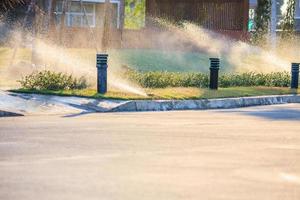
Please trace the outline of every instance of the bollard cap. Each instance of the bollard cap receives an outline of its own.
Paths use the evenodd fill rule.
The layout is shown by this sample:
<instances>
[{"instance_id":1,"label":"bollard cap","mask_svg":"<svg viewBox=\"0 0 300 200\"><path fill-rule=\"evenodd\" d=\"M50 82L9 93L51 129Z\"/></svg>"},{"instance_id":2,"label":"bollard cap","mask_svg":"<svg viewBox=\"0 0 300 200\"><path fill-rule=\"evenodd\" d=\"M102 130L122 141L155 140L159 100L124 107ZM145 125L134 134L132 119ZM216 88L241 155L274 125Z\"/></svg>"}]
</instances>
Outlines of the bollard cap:
<instances>
[{"instance_id":1,"label":"bollard cap","mask_svg":"<svg viewBox=\"0 0 300 200\"><path fill-rule=\"evenodd\" d=\"M292 71L299 72L299 69L300 63L292 63Z\"/></svg>"},{"instance_id":2,"label":"bollard cap","mask_svg":"<svg viewBox=\"0 0 300 200\"><path fill-rule=\"evenodd\" d=\"M220 59L218 58L208 58L212 61L220 61Z\"/></svg>"},{"instance_id":3,"label":"bollard cap","mask_svg":"<svg viewBox=\"0 0 300 200\"><path fill-rule=\"evenodd\" d=\"M218 58L210 58L210 69L219 69L220 67L220 59Z\"/></svg>"},{"instance_id":4,"label":"bollard cap","mask_svg":"<svg viewBox=\"0 0 300 200\"><path fill-rule=\"evenodd\" d=\"M97 62L97 67L104 66L102 65L107 65L108 59L108 54L97 54L96 58Z\"/></svg>"},{"instance_id":5,"label":"bollard cap","mask_svg":"<svg viewBox=\"0 0 300 200\"><path fill-rule=\"evenodd\" d=\"M220 59L218 58L211 58L209 59L211 63L220 63Z\"/></svg>"},{"instance_id":6,"label":"bollard cap","mask_svg":"<svg viewBox=\"0 0 300 200\"><path fill-rule=\"evenodd\" d=\"M108 54L97 54L97 57L108 57Z\"/></svg>"},{"instance_id":7,"label":"bollard cap","mask_svg":"<svg viewBox=\"0 0 300 200\"><path fill-rule=\"evenodd\" d=\"M97 54L97 60L107 60L108 58L108 54Z\"/></svg>"},{"instance_id":8,"label":"bollard cap","mask_svg":"<svg viewBox=\"0 0 300 200\"><path fill-rule=\"evenodd\" d=\"M210 62L213 63L220 63L220 59L218 58L210 58Z\"/></svg>"}]
</instances>

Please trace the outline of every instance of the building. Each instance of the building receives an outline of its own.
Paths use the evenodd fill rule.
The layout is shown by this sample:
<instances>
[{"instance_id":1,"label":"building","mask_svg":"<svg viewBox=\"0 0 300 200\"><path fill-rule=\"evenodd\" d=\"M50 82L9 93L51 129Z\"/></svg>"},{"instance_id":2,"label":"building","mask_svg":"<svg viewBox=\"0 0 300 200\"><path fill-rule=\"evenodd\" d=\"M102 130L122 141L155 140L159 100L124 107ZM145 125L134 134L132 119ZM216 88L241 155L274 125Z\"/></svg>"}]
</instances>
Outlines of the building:
<instances>
[{"instance_id":1,"label":"building","mask_svg":"<svg viewBox=\"0 0 300 200\"><path fill-rule=\"evenodd\" d=\"M296 4L295 19L295 27L296 31L299 31L300 33L300 0L295 0L297 1Z\"/></svg>"},{"instance_id":2,"label":"building","mask_svg":"<svg viewBox=\"0 0 300 200\"><path fill-rule=\"evenodd\" d=\"M249 22L249 7L254 10L255 6L251 0L249 6L249 0L146 0L145 9L145 26L139 30L128 30L124 29L125 4L125 0L110 0L111 5L110 22L110 42L113 47L133 47L127 44L127 40L133 40L139 37L143 40L144 34L154 26L152 18L161 17L176 22L184 20L189 21L233 38L238 39L247 40L248 36ZM104 6L105 0L42 0L37 2L42 11L40 15L35 13L36 19L44 24L46 20L40 20L48 16L47 28L48 36L54 40L66 46L79 47L90 47L95 46L95 40L100 41L103 35L104 15ZM28 6L32 0L26 0ZM135 6L130 4L130 9ZM27 10L26 5L23 10ZM121 46L121 37L123 43Z\"/></svg>"},{"instance_id":3,"label":"building","mask_svg":"<svg viewBox=\"0 0 300 200\"><path fill-rule=\"evenodd\" d=\"M146 0L145 9L145 27L139 30L123 30L124 24L125 0L110 0L112 7L110 33L110 45L114 47L122 47L129 48L138 46L146 48L157 47L154 34L151 30L155 24L152 19L156 17L164 18L171 21L189 21L200 25L206 28L236 39L248 40L249 0L156 0ZM62 27L61 21L64 17L63 35L61 41L67 46L69 45L82 47L95 45L95 39L98 41L102 39L104 19L104 4L105 0L78 0L69 0L67 5L63 5L65 0L53 0L53 12L51 32L53 36L52 38L57 38ZM152 40L148 37L148 44L144 46L140 46L139 40L145 40L145 35L153 35ZM65 15L63 18L63 10L66 10ZM135 6L130 4L131 9ZM86 39L89 34L89 40ZM121 45L121 38L123 41Z\"/></svg>"},{"instance_id":4,"label":"building","mask_svg":"<svg viewBox=\"0 0 300 200\"><path fill-rule=\"evenodd\" d=\"M52 37L56 37L63 28L62 41L66 46L70 45L80 47L91 46L95 46L95 41L93 40L101 41L103 31L105 15L104 13L105 5L105 0L68 0L70 1L62 0L53 0L52 9L51 25L50 29L51 34L55 36ZM111 5L110 10L110 21L109 19L110 27L110 43L114 46L120 46L121 31L122 31L124 23L124 0L110 0ZM86 39L88 34L90 39ZM62 26L62 19L64 22Z\"/></svg>"},{"instance_id":5,"label":"building","mask_svg":"<svg viewBox=\"0 0 300 200\"><path fill-rule=\"evenodd\" d=\"M69 0L65 6L66 13L65 20L65 25L68 27L88 27L97 28L102 27L104 22L103 17L105 0L82 0L82 5L80 0ZM111 27L118 29L122 27L123 21L122 22L123 16L122 18L124 7L124 0L110 0L111 6L112 4L111 11ZM64 6L64 0L56 0L54 4L54 13L56 24L59 24L62 17Z\"/></svg>"},{"instance_id":6,"label":"building","mask_svg":"<svg viewBox=\"0 0 300 200\"><path fill-rule=\"evenodd\" d=\"M100 45L103 32L104 16L104 6L105 0L23 0L15 4L11 8L0 14L0 16L4 23L1 23L0 42L5 43L10 36L9 32L16 27L19 29L21 27L29 32L42 35L53 41L61 44L67 47L91 47L95 46L95 39ZM124 0L110 0L110 33L110 43L117 47L120 46L120 40L124 22ZM61 23L63 19L65 23Z\"/></svg>"},{"instance_id":7,"label":"building","mask_svg":"<svg viewBox=\"0 0 300 200\"><path fill-rule=\"evenodd\" d=\"M146 25L151 27L151 18L156 17L162 17L172 21L178 22L183 20L190 21L197 24L209 29L225 34L238 39L242 39L243 37L247 36L248 32L249 6L249 0L175 0L146 0Z\"/></svg>"}]
</instances>

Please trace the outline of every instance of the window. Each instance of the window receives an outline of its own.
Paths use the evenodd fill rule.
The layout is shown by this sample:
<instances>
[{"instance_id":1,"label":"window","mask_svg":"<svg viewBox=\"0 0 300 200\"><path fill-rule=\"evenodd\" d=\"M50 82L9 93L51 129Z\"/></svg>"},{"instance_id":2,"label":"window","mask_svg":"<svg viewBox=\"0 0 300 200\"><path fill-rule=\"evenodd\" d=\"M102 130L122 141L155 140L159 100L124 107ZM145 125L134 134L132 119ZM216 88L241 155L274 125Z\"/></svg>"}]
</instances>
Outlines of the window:
<instances>
[{"instance_id":1,"label":"window","mask_svg":"<svg viewBox=\"0 0 300 200\"><path fill-rule=\"evenodd\" d=\"M67 11L65 15L65 23L67 26L74 27L86 27L90 26L91 27L95 27L95 3L87 3L85 2L81 4L79 1L74 1L67 3L69 4L65 6ZM62 14L63 10L63 1L57 1L56 8L56 19L57 23L61 23Z\"/></svg>"},{"instance_id":2,"label":"window","mask_svg":"<svg viewBox=\"0 0 300 200\"><path fill-rule=\"evenodd\" d=\"M83 0L83 2L81 5L80 0L74 0L69 2L66 6L65 23L67 26L74 27L102 27L104 22L103 23L104 4L105 0ZM120 27L120 0L109 0L112 5L112 26L118 28ZM62 15L63 9L63 2L67 2L62 0L57 0L56 7L56 11L55 13L56 17L56 21L59 25L61 22Z\"/></svg>"}]
</instances>

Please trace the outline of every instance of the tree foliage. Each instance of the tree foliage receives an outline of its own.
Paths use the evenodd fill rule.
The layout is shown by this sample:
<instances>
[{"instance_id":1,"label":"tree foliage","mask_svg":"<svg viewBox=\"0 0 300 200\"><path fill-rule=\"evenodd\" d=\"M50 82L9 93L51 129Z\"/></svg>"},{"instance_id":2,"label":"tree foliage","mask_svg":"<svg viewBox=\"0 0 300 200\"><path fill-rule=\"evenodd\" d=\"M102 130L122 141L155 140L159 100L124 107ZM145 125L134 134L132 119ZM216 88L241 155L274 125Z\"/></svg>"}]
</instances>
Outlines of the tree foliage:
<instances>
[{"instance_id":1,"label":"tree foliage","mask_svg":"<svg viewBox=\"0 0 300 200\"><path fill-rule=\"evenodd\" d=\"M137 29L143 27L144 27L145 21L145 1L147 0L126 0L125 3L125 28L132 29Z\"/></svg>"},{"instance_id":2,"label":"tree foliage","mask_svg":"<svg viewBox=\"0 0 300 200\"><path fill-rule=\"evenodd\" d=\"M4 11L11 9L16 6L20 4L24 3L24 0L1 0L0 5L0 10L1 12Z\"/></svg>"},{"instance_id":3,"label":"tree foliage","mask_svg":"<svg viewBox=\"0 0 300 200\"><path fill-rule=\"evenodd\" d=\"M281 27L283 31L282 37L287 37L289 36L294 32L295 20L295 7L296 3L295 0L290 0L288 1L287 10L283 19L283 21L281 25L283 27Z\"/></svg>"},{"instance_id":4,"label":"tree foliage","mask_svg":"<svg viewBox=\"0 0 300 200\"><path fill-rule=\"evenodd\" d=\"M255 31L253 37L255 43L258 42L262 43L266 42L266 35L267 35L270 22L271 10L271 4L272 4L271 0L258 0L257 8L256 8L255 12L255 16L254 20L255 24Z\"/></svg>"}]
</instances>

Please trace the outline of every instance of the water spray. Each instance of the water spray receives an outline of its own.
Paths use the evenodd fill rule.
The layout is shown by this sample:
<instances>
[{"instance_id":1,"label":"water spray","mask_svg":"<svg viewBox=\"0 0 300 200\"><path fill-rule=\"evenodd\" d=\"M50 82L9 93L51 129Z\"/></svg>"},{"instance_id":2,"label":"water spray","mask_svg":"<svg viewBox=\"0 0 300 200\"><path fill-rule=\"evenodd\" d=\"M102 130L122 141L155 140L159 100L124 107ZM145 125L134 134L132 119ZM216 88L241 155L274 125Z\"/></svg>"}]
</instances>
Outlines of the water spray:
<instances>
[{"instance_id":1,"label":"water spray","mask_svg":"<svg viewBox=\"0 0 300 200\"><path fill-rule=\"evenodd\" d=\"M213 90L217 90L218 88L219 68L220 70L220 59L218 58L210 58L210 83L209 88Z\"/></svg>"},{"instance_id":2,"label":"water spray","mask_svg":"<svg viewBox=\"0 0 300 200\"><path fill-rule=\"evenodd\" d=\"M107 73L108 63L107 65L108 58L108 54L97 54L97 92L101 94L105 94L107 91Z\"/></svg>"},{"instance_id":3,"label":"water spray","mask_svg":"<svg viewBox=\"0 0 300 200\"><path fill-rule=\"evenodd\" d=\"M292 63L291 78L291 89L298 89L299 81L299 67L300 63Z\"/></svg>"}]
</instances>

